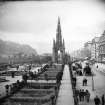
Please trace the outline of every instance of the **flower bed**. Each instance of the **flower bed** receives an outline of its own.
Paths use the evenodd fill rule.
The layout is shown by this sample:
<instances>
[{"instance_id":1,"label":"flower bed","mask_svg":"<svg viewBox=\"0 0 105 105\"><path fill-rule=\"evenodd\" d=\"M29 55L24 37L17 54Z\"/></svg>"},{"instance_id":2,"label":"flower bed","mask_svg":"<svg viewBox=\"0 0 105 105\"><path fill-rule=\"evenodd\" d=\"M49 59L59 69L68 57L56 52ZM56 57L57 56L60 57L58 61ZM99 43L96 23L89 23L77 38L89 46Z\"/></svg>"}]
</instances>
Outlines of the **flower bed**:
<instances>
[{"instance_id":1,"label":"flower bed","mask_svg":"<svg viewBox=\"0 0 105 105\"><path fill-rule=\"evenodd\" d=\"M30 83L32 82L28 83L27 84L26 88L30 88L39 89L49 89L53 87L57 87L57 84L55 83Z\"/></svg>"},{"instance_id":2,"label":"flower bed","mask_svg":"<svg viewBox=\"0 0 105 105\"><path fill-rule=\"evenodd\" d=\"M39 104L44 105L51 105L51 101L48 101L43 103L42 101L36 102L16 102L12 101L10 102L6 102L1 105L39 105L37 104L41 105Z\"/></svg>"},{"instance_id":3,"label":"flower bed","mask_svg":"<svg viewBox=\"0 0 105 105\"><path fill-rule=\"evenodd\" d=\"M11 97L10 99L11 103L12 101L15 102L13 101L18 102L39 102L40 101L44 103L45 102L50 101L51 97L55 95L54 93L50 93L52 94L48 94L41 96L42 95L34 96L22 96L19 94L16 95ZM23 94L22 93L22 95L23 95Z\"/></svg>"}]
</instances>

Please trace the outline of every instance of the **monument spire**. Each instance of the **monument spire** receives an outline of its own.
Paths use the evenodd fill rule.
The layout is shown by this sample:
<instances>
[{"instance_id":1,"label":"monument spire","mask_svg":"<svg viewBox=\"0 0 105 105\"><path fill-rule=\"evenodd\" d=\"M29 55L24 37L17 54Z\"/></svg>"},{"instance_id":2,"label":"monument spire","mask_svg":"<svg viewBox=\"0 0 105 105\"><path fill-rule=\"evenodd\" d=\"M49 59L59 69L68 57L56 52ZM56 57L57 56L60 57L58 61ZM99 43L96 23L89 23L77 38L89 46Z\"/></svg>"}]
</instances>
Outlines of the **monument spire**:
<instances>
[{"instance_id":1,"label":"monument spire","mask_svg":"<svg viewBox=\"0 0 105 105\"><path fill-rule=\"evenodd\" d=\"M65 49L65 42L63 38L63 46Z\"/></svg>"},{"instance_id":2,"label":"monument spire","mask_svg":"<svg viewBox=\"0 0 105 105\"><path fill-rule=\"evenodd\" d=\"M65 52L65 45L64 38L62 41L61 27L60 22L60 18L58 17L57 27L56 34L56 40L53 40L53 54L52 58L53 62L58 63L64 63L65 61L64 62ZM60 52L60 53L59 54L59 52Z\"/></svg>"},{"instance_id":3,"label":"monument spire","mask_svg":"<svg viewBox=\"0 0 105 105\"><path fill-rule=\"evenodd\" d=\"M55 45L55 40L53 38L53 48L57 47Z\"/></svg>"},{"instance_id":4,"label":"monument spire","mask_svg":"<svg viewBox=\"0 0 105 105\"><path fill-rule=\"evenodd\" d=\"M56 34L56 41L58 44L60 46L62 42L62 38L61 31L60 18L58 16L58 21Z\"/></svg>"}]
</instances>

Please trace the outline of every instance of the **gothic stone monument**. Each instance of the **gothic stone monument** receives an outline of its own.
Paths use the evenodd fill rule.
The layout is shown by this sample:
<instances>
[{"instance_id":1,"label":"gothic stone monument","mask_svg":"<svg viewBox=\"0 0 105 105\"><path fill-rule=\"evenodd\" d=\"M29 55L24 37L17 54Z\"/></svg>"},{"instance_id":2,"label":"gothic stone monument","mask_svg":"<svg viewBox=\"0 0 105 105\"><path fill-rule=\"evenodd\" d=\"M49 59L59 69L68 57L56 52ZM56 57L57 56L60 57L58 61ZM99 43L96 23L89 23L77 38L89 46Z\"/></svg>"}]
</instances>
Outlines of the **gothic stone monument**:
<instances>
[{"instance_id":1,"label":"gothic stone monument","mask_svg":"<svg viewBox=\"0 0 105 105\"><path fill-rule=\"evenodd\" d=\"M58 21L56 33L56 40L53 40L53 52L52 61L55 63L64 63L65 55L65 44L64 39L62 39L61 27L60 22L60 18L58 18Z\"/></svg>"}]
</instances>

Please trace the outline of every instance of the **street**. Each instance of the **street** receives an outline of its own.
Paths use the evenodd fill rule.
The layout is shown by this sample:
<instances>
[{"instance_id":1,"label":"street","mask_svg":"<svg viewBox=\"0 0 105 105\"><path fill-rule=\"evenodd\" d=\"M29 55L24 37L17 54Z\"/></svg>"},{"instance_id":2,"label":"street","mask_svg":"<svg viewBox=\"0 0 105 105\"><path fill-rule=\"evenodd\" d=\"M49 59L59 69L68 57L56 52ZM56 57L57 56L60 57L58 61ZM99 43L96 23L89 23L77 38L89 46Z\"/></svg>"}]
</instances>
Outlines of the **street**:
<instances>
[{"instance_id":1,"label":"street","mask_svg":"<svg viewBox=\"0 0 105 105\"><path fill-rule=\"evenodd\" d=\"M7 78L5 79L10 81L6 82L1 82L0 85L0 98L4 97L6 95L5 90L5 85L9 84L7 85L9 85L13 83L16 83L17 80L21 81L22 80L22 76L16 76L13 78L10 76L2 76ZM40 67L36 67L31 70L33 72L37 71L35 72L37 72ZM20 69L20 71L21 71L21 70Z\"/></svg>"},{"instance_id":2,"label":"street","mask_svg":"<svg viewBox=\"0 0 105 105\"><path fill-rule=\"evenodd\" d=\"M92 69L96 76L94 76L94 86L96 93L100 95L105 94L105 73L99 71L96 67L97 66L93 66L93 68ZM105 69L105 68L104 67L104 69Z\"/></svg>"},{"instance_id":3,"label":"street","mask_svg":"<svg viewBox=\"0 0 105 105\"><path fill-rule=\"evenodd\" d=\"M87 89L90 93L90 101L89 103L85 102L87 101L79 102L80 105L96 105L94 103L94 99L97 94L100 98L100 101L103 94L105 94L105 74L99 71L96 67L96 65L93 65L92 68L93 74L94 72L93 81L92 80L92 76L81 76L77 76L77 89L82 89L86 90ZM87 79L87 86L83 86L82 83L84 77ZM99 67L100 69L100 66Z\"/></svg>"},{"instance_id":4,"label":"street","mask_svg":"<svg viewBox=\"0 0 105 105\"><path fill-rule=\"evenodd\" d=\"M9 85L13 83L16 83L17 80L21 81L22 80L22 76L16 76L13 78L10 76L6 76L6 79L10 81L6 82L1 82L0 85L0 98L4 97L6 95L5 86L6 85L8 84Z\"/></svg>"}]
</instances>

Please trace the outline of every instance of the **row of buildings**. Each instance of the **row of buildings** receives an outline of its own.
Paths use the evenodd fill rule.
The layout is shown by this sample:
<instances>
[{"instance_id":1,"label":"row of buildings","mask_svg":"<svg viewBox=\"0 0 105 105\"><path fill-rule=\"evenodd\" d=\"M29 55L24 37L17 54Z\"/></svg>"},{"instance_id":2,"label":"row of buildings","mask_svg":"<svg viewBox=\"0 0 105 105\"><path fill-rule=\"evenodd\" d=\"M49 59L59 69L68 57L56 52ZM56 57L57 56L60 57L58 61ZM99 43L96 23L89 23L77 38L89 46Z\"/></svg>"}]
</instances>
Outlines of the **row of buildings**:
<instances>
[{"instance_id":1,"label":"row of buildings","mask_svg":"<svg viewBox=\"0 0 105 105\"><path fill-rule=\"evenodd\" d=\"M105 30L102 35L100 37L96 37L94 38L90 41L84 44L84 48L89 50L91 53L91 59L96 61L99 62L105 62Z\"/></svg>"},{"instance_id":2,"label":"row of buildings","mask_svg":"<svg viewBox=\"0 0 105 105\"><path fill-rule=\"evenodd\" d=\"M105 30L102 35L99 37L95 37L90 41L89 41L84 44L84 48L78 50L72 53L76 54L74 56L74 57L81 58L87 57L91 59L92 60L99 62L105 62Z\"/></svg>"}]
</instances>

